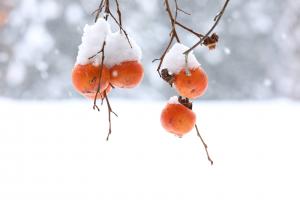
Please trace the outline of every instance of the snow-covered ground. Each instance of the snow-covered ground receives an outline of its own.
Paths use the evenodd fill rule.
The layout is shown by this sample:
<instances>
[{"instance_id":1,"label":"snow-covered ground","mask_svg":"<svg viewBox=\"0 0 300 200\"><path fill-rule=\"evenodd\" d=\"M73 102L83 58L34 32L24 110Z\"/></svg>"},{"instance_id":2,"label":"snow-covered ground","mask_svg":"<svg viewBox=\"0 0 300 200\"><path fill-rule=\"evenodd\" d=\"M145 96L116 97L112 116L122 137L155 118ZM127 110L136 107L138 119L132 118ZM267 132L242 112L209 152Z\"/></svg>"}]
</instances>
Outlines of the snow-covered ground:
<instances>
[{"instance_id":1,"label":"snow-covered ground","mask_svg":"<svg viewBox=\"0 0 300 200\"><path fill-rule=\"evenodd\" d=\"M1 99L0 106L0 200L7 200L97 200L200 200L254 200L277 199L300 200L300 169L300 136L300 104L286 101L275 101L255 103L249 102L202 102L195 104L194 109L197 113L199 127L209 146L210 152L216 164L211 167L206 159L204 150L194 131L181 140L161 129L159 118L164 102L129 102L112 99L111 103L120 118L113 118L113 133L109 142L105 141L107 130L107 114L106 109L99 113L92 110L90 101L28 102Z\"/></svg>"}]
</instances>

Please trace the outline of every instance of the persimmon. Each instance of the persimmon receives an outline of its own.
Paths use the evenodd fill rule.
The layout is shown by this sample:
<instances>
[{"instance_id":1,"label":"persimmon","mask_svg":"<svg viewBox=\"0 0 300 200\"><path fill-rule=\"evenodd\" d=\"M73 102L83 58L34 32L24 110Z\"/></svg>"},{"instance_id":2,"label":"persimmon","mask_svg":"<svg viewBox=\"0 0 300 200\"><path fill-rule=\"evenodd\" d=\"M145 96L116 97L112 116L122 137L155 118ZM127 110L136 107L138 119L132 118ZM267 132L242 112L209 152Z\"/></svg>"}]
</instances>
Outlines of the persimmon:
<instances>
[{"instance_id":1,"label":"persimmon","mask_svg":"<svg viewBox=\"0 0 300 200\"><path fill-rule=\"evenodd\" d=\"M105 98L105 94L107 95L111 92L112 88L109 84L108 86L102 93L98 93L97 95L97 99L103 99ZM93 92L91 93L85 93L84 96L89 99L94 100L95 97L97 92Z\"/></svg>"},{"instance_id":2,"label":"persimmon","mask_svg":"<svg viewBox=\"0 0 300 200\"><path fill-rule=\"evenodd\" d=\"M142 65L137 61L126 61L114 66L110 69L110 82L113 86L121 88L133 88L140 84L142 80L144 75L144 71Z\"/></svg>"},{"instance_id":3,"label":"persimmon","mask_svg":"<svg viewBox=\"0 0 300 200\"><path fill-rule=\"evenodd\" d=\"M166 107L163 110L161 114L161 123L164 129L165 129L169 132L181 137L191 131L195 125L196 121L196 116L194 112L180 103L168 103Z\"/></svg>"},{"instance_id":4,"label":"persimmon","mask_svg":"<svg viewBox=\"0 0 300 200\"><path fill-rule=\"evenodd\" d=\"M185 69L182 69L179 73L175 75L174 80L174 84L177 91L180 95L189 98L194 99L203 95L205 92L207 88L208 84L208 78L206 74L202 68L198 67L191 69L190 70L190 74L187 74Z\"/></svg>"},{"instance_id":5,"label":"persimmon","mask_svg":"<svg viewBox=\"0 0 300 200\"><path fill-rule=\"evenodd\" d=\"M101 67L92 65L93 64L89 64L85 65L76 65L73 70L72 73L72 79L73 85L76 90L83 95L87 94L96 93L98 89L100 69L102 69L101 79L100 84L100 90L99 92L101 93L108 87L109 83L110 76L108 68L105 66Z\"/></svg>"}]
</instances>

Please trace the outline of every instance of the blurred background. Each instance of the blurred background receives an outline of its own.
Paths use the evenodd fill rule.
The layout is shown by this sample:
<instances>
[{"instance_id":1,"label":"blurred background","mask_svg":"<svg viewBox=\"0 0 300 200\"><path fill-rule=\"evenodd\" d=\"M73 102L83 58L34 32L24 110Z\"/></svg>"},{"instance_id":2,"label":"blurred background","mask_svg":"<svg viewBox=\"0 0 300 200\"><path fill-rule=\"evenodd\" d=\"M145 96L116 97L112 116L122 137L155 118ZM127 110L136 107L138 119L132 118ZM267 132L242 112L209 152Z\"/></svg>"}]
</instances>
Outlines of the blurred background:
<instances>
[{"instance_id":1,"label":"blurred background","mask_svg":"<svg viewBox=\"0 0 300 200\"><path fill-rule=\"evenodd\" d=\"M101 107L101 112L93 111L91 102L77 94L71 85L71 72L76 59L78 47L85 24L92 24L94 19L91 14L97 7L100 0L0 0L0 200L152 200L200 200L267 200L299 200L300 161L299 157L300 79L300 0L231 0L225 14L216 30L220 38L217 49L213 51L201 46L195 50L196 56L209 76L209 87L204 97L194 103L193 111L197 114L197 124L215 164L210 167L203 147L194 129L181 140L162 128L160 121L160 114L170 96L176 92L160 79L156 71L158 63L152 63L153 59L160 57L169 39L170 23L163 6L163 0L119 0L125 28L143 49L144 80L139 87L129 90L115 90L110 93L112 107L119 117L112 116L112 133L109 143L105 141L109 126L106 106ZM179 6L193 16L180 14L179 21L199 32L204 33L211 27L215 16L221 8L225 0L178 0ZM180 30L180 35L185 45L190 46L197 42L195 37Z\"/></svg>"},{"instance_id":2,"label":"blurred background","mask_svg":"<svg viewBox=\"0 0 300 200\"><path fill-rule=\"evenodd\" d=\"M195 50L197 58L209 75L210 81L209 89L204 98L212 100L216 99L225 100L243 100L248 99L255 100L281 98L287 98L296 100L300 98L300 29L299 16L300 2L292 0L286 1L275 0L271 2L267 0L253 0L249 1L235 0L230 2L230 5L216 31L220 37L220 41L216 50L210 51L206 48L200 47ZM93 23L94 18L91 14L97 7L99 2L95 0L86 1L82 0L0 0L0 96L18 99L56 99L79 98L80 96L73 90L70 79L70 74L76 58L78 46L81 42L81 37L84 25ZM141 86L134 90L121 90L111 93L112 97L142 99L158 99L167 98L175 93L168 85L159 78L156 72L157 63L152 63L152 59L159 58L167 44L170 27L167 15L163 6L163 1L157 0L148 1L130 0L120 0L124 24L130 35L136 40L143 50L143 62L145 69L145 77ZM192 14L192 16L181 14L178 20L199 32L205 33L213 23L213 19L222 6L220 1L201 0L201 1L180 0L179 3L182 8ZM197 41L195 37L185 32L179 32L184 44L191 46Z\"/></svg>"}]
</instances>

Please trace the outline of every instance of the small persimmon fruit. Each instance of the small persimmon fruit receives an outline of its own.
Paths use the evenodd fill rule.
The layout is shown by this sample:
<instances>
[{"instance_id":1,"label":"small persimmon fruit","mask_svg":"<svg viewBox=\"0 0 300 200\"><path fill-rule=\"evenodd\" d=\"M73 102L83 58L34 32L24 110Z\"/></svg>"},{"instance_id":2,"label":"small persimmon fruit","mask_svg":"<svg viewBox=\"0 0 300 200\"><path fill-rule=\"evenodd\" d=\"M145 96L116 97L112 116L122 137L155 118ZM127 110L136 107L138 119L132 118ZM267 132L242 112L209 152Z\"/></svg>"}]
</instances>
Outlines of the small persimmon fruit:
<instances>
[{"instance_id":1,"label":"small persimmon fruit","mask_svg":"<svg viewBox=\"0 0 300 200\"><path fill-rule=\"evenodd\" d=\"M133 88L140 84L142 80L144 75L144 71L142 65L137 61L126 61L114 66L110 69L110 82L113 86L121 88Z\"/></svg>"},{"instance_id":2,"label":"small persimmon fruit","mask_svg":"<svg viewBox=\"0 0 300 200\"><path fill-rule=\"evenodd\" d=\"M196 121L196 116L194 112L180 103L168 103L166 107L163 110L161 114L161 123L164 129L180 137L181 137L192 130L195 125Z\"/></svg>"},{"instance_id":3,"label":"small persimmon fruit","mask_svg":"<svg viewBox=\"0 0 300 200\"><path fill-rule=\"evenodd\" d=\"M108 87L102 92L97 94L97 99L103 99L105 98L105 94L107 95L111 92L112 88L109 84ZM94 100L97 92L91 92L93 93L88 93L84 94L85 97L89 99Z\"/></svg>"},{"instance_id":4,"label":"small persimmon fruit","mask_svg":"<svg viewBox=\"0 0 300 200\"><path fill-rule=\"evenodd\" d=\"M203 95L205 92L207 88L208 84L208 78L206 74L202 68L198 67L192 69L190 69L190 73L188 76L185 69L182 69L179 73L175 75L174 84L177 91L180 95L189 98L194 99Z\"/></svg>"},{"instance_id":5,"label":"small persimmon fruit","mask_svg":"<svg viewBox=\"0 0 300 200\"><path fill-rule=\"evenodd\" d=\"M91 64L86 64L88 65L76 65L73 70L72 73L72 79L73 85L76 90L83 95L92 93L96 93L98 88L99 83L99 79L100 69L103 69L102 70L100 85L100 93L101 93L108 87L109 83L110 76L108 68L105 65L101 68L99 66L95 66Z\"/></svg>"}]
</instances>

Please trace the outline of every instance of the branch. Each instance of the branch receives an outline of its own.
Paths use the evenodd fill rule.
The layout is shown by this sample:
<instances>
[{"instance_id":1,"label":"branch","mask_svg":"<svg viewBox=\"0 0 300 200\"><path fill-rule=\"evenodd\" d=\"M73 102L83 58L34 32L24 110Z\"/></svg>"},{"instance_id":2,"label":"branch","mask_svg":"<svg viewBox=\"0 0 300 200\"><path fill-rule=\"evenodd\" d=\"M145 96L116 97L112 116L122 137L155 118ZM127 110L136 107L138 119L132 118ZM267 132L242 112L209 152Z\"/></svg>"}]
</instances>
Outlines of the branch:
<instances>
[{"instance_id":1,"label":"branch","mask_svg":"<svg viewBox=\"0 0 300 200\"><path fill-rule=\"evenodd\" d=\"M180 43L180 40L176 30L176 20L173 16L169 3L169 0L164 0L166 8L167 13L168 13L172 28L172 29L171 33L173 34L177 41L178 42ZM177 8L176 11L175 17L177 17Z\"/></svg>"},{"instance_id":2,"label":"branch","mask_svg":"<svg viewBox=\"0 0 300 200\"><path fill-rule=\"evenodd\" d=\"M110 15L115 22L119 27L122 32L124 33L127 40L131 48L132 48L132 47L128 34L123 27L121 23L120 25L120 21L119 23L118 21L114 15L110 12L107 14ZM119 17L120 19L120 16Z\"/></svg>"},{"instance_id":3,"label":"branch","mask_svg":"<svg viewBox=\"0 0 300 200\"><path fill-rule=\"evenodd\" d=\"M108 115L109 125L109 129L108 134L106 140L108 141L110 136L112 132L111 119L111 113L112 113L117 117L119 116L112 110L108 97L106 93L106 92L105 90L104 94L108 109Z\"/></svg>"},{"instance_id":4,"label":"branch","mask_svg":"<svg viewBox=\"0 0 300 200\"><path fill-rule=\"evenodd\" d=\"M97 105L97 97L100 92L101 88L101 84L102 74L104 64L105 54L105 49L106 41L104 41L102 47L102 49L98 52L103 54L102 55L100 69L98 76L99 80L99 81L96 94L94 98L94 102L93 107L94 111L96 108L99 112L100 110L100 109Z\"/></svg>"},{"instance_id":5,"label":"branch","mask_svg":"<svg viewBox=\"0 0 300 200\"><path fill-rule=\"evenodd\" d=\"M178 4L178 0L175 0L176 12L177 13L179 11L187 15L191 15L191 14L187 12L180 8Z\"/></svg>"},{"instance_id":6,"label":"branch","mask_svg":"<svg viewBox=\"0 0 300 200\"><path fill-rule=\"evenodd\" d=\"M170 38L167 46L160 58L152 60L154 61L152 62L159 61L160 61L158 67L157 66L157 71L160 77L162 77L161 71L161 67L166 54L170 48L174 40L176 39L176 41L180 43L180 39L176 29L176 26L178 26L185 30L186 31L194 35L199 38L201 38L205 35L200 34L188 27L177 21L178 13L181 12L185 14L190 15L190 14L180 8L178 4L177 0L174 0L175 4L175 14L172 13L170 5L169 0L164 0L165 9L168 15L170 21L171 27Z\"/></svg>"},{"instance_id":7,"label":"branch","mask_svg":"<svg viewBox=\"0 0 300 200\"><path fill-rule=\"evenodd\" d=\"M173 41L175 37L176 36L172 35L167 46L162 55L159 59L156 59L151 62L159 61L158 60L160 61L159 65L157 69L157 71L160 77L161 77L161 73L160 70L164 59L167 53L170 48Z\"/></svg>"},{"instance_id":8,"label":"branch","mask_svg":"<svg viewBox=\"0 0 300 200\"><path fill-rule=\"evenodd\" d=\"M189 28L181 23L180 24L177 20L175 23L177 23L175 24L182 28L191 33L200 38L204 37L204 35L196 32L194 31L190 28Z\"/></svg>"},{"instance_id":9,"label":"branch","mask_svg":"<svg viewBox=\"0 0 300 200\"><path fill-rule=\"evenodd\" d=\"M214 19L215 23L213 25L205 35L205 36L201 38L199 42L198 42L189 49L183 53L187 56L188 56L189 53L198 46L203 44L203 43L209 36L211 34L218 24L223 15L230 0L226 0L225 3L222 8L218 15L216 15Z\"/></svg>"},{"instance_id":10,"label":"branch","mask_svg":"<svg viewBox=\"0 0 300 200\"><path fill-rule=\"evenodd\" d=\"M122 20L122 16L119 3L118 0L115 0L115 2L117 9L118 21L117 19L113 14L110 9L110 1L108 0L101 0L100 5L99 3L98 9L93 12L92 14L96 14L95 18L95 22L97 21L100 15L104 8L104 16L105 20L108 20L108 17L111 16L113 20L119 26L120 32L122 32L124 33L127 40L131 48L133 48L132 47L128 34L124 28L123 29Z\"/></svg>"},{"instance_id":11,"label":"branch","mask_svg":"<svg viewBox=\"0 0 300 200\"><path fill-rule=\"evenodd\" d=\"M206 143L205 144L204 140L200 134L199 129L198 131L198 127L199 126L195 125L195 130L196 128L197 135L200 139L205 149L208 161L212 164L210 165L213 165L213 161L210 156L208 151L208 147Z\"/></svg>"},{"instance_id":12,"label":"branch","mask_svg":"<svg viewBox=\"0 0 300 200\"><path fill-rule=\"evenodd\" d=\"M94 22L97 22L98 19L100 14L102 11L104 7L104 0L101 0L100 5L99 3L98 9L97 9L92 13L93 14L91 15L96 14Z\"/></svg>"},{"instance_id":13,"label":"branch","mask_svg":"<svg viewBox=\"0 0 300 200\"><path fill-rule=\"evenodd\" d=\"M117 8L117 12L119 20L120 28L120 32L122 32L122 28L121 30L122 24L122 15L120 9L119 3L118 0L115 0L115 1Z\"/></svg>"},{"instance_id":14,"label":"branch","mask_svg":"<svg viewBox=\"0 0 300 200\"><path fill-rule=\"evenodd\" d=\"M164 0L165 7L166 11L168 14L170 21L172 29L170 35L170 39L166 48L160 58L156 59L155 59L151 62L160 61L158 67L157 66L157 71L160 77L162 77L160 70L163 63L163 61L174 40L175 39L178 41L176 42L180 42L180 40L177 33L176 28L176 19L174 18L170 7L169 0ZM177 8L176 11L175 17L177 18Z\"/></svg>"}]
</instances>

